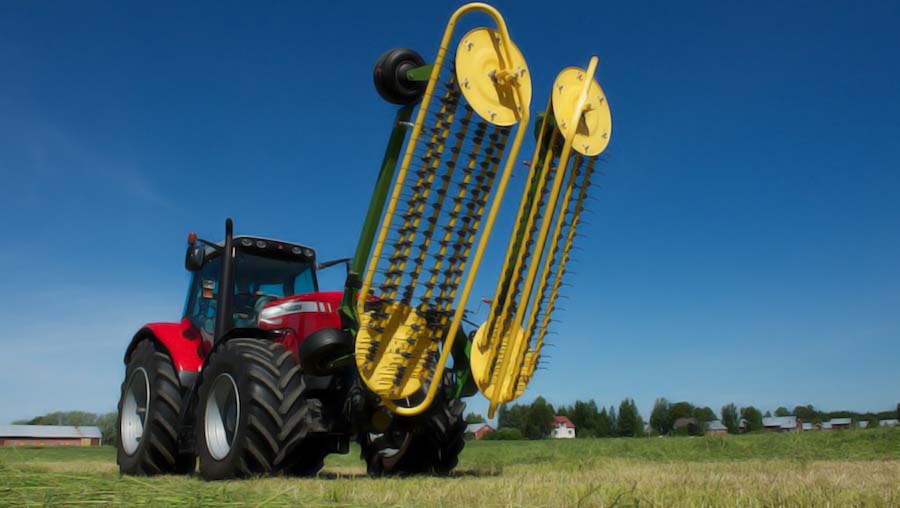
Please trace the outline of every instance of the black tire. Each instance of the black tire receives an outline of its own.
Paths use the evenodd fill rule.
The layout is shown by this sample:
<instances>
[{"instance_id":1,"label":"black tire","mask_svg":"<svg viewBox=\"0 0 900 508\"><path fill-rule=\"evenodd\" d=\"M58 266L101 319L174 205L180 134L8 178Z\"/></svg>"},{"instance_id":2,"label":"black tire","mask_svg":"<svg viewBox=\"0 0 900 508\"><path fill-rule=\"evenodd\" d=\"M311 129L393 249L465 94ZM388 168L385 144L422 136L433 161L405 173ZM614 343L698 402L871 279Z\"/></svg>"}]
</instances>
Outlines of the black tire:
<instances>
[{"instance_id":1,"label":"black tire","mask_svg":"<svg viewBox=\"0 0 900 508\"><path fill-rule=\"evenodd\" d=\"M373 75L375 87L381 97L392 104L403 105L415 104L422 99L427 85L426 81L409 81L406 76L407 71L426 65L424 59L416 52L407 48L394 48L382 54L375 64Z\"/></svg>"},{"instance_id":2,"label":"black tire","mask_svg":"<svg viewBox=\"0 0 900 508\"><path fill-rule=\"evenodd\" d=\"M282 424L279 408L283 399L280 387L281 375L279 360L285 351L281 344L257 339L238 338L230 340L215 352L203 372L203 379L200 387L195 420L196 437L195 444L198 454L200 475L207 480L218 480L271 474L277 470L275 460L281 449L279 434ZM216 436L207 437L207 403L216 404L209 398L216 395L217 379L236 390L236 419L231 425L231 442L226 452L209 443L216 443ZM209 421L211 428L215 428L214 418Z\"/></svg>"},{"instance_id":3,"label":"black tire","mask_svg":"<svg viewBox=\"0 0 900 508\"><path fill-rule=\"evenodd\" d=\"M446 392L443 388L436 397L430 408L424 414L414 417L395 417L391 427L384 433L378 436L368 433L359 436L361 448L361 456L366 462L369 475L378 476L426 474L439 475L447 475L458 465L458 457L465 445L466 423L464 419L465 402L447 396ZM449 386L448 380L445 376L445 387Z\"/></svg>"},{"instance_id":4,"label":"black tire","mask_svg":"<svg viewBox=\"0 0 900 508\"><path fill-rule=\"evenodd\" d=\"M182 400L179 382L169 354L159 348L152 339L146 339L136 345L129 358L118 406L117 432L117 461L121 474L142 476L164 474L186 474L194 471L195 461L193 454L179 454L178 429ZM132 445L126 446L122 423L123 417L123 406L126 400L126 390L133 378L145 374L150 396L143 408L143 426L136 449Z\"/></svg>"},{"instance_id":5,"label":"black tire","mask_svg":"<svg viewBox=\"0 0 900 508\"><path fill-rule=\"evenodd\" d=\"M291 352L287 351L284 355L282 363L282 387L284 398L280 410L284 422L279 437L284 446L276 462L285 474L295 476L315 476L324 466L324 459L330 451L314 434L325 430L322 425L322 400L311 396L303 380L301 368L294 360Z\"/></svg>"}]
</instances>

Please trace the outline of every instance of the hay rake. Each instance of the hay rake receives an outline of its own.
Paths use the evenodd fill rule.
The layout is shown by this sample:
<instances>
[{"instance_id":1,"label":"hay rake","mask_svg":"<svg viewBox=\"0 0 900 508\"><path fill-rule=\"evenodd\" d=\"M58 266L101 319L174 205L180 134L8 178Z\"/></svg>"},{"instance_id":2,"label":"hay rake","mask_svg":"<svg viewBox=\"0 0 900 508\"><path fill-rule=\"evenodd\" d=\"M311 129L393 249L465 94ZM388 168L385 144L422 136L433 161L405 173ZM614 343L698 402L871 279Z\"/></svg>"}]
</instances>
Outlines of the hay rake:
<instances>
[{"instance_id":1,"label":"hay rake","mask_svg":"<svg viewBox=\"0 0 900 508\"><path fill-rule=\"evenodd\" d=\"M463 6L451 16L428 76L427 83L365 271L355 309L359 321L354 353L360 377L388 408L400 415L416 415L429 407L437 392L448 357L453 349L473 283L528 124L531 84L526 62L510 38L504 20L492 6L476 3ZM475 11L489 15L497 28L476 28L459 37L455 55L448 55L459 19ZM367 223L377 219L382 206L375 196ZM373 234L375 229L366 226L357 253L368 252L366 233ZM423 66L406 72L423 72Z\"/></svg>"},{"instance_id":2,"label":"hay rake","mask_svg":"<svg viewBox=\"0 0 900 508\"><path fill-rule=\"evenodd\" d=\"M542 121L525 189L487 320L477 331L471 353L472 374L479 389L489 400L489 418L493 416L499 404L510 401L521 395L534 374L557 301L598 156L607 146L611 132L611 118L605 95L594 77L598 59L593 56L586 70L574 67L563 70L556 79Z\"/></svg>"}]
</instances>

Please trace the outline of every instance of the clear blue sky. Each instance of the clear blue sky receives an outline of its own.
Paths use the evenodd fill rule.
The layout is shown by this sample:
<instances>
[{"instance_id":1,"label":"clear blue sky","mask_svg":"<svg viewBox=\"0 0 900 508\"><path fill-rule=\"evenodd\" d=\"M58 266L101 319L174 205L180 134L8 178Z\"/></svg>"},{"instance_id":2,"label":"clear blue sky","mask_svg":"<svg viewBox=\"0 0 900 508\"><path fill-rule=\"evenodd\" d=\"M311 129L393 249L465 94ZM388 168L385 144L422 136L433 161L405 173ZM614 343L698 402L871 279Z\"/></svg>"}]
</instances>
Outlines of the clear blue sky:
<instances>
[{"instance_id":1,"label":"clear blue sky","mask_svg":"<svg viewBox=\"0 0 900 508\"><path fill-rule=\"evenodd\" d=\"M900 401L900 177L900 5L896 2L694 2L557 4L498 1L534 75L535 105L542 103L558 70L600 55L600 80L611 102L615 129L575 278L546 371L541 371L523 400L542 394L556 404L591 398L608 405L633 396L645 417L657 396L719 407L728 402L771 408L810 403L825 409L884 410ZM387 137L392 108L377 97L371 84L371 64L389 46L411 46L431 58L443 25L457 3L429 2L341 4L292 2L179 4L5 2L0 7L0 320L0 423L57 409L114 410L123 371L121 356L132 333L145 321L179 319L188 277L182 266L187 231L219 240L224 217L234 216L239 231L317 245L321 259L351 255ZM489 296L498 263L495 255L484 266L477 296ZM343 279L337 268L322 281L337 289ZM482 411L486 406L478 397L469 406Z\"/></svg>"}]
</instances>

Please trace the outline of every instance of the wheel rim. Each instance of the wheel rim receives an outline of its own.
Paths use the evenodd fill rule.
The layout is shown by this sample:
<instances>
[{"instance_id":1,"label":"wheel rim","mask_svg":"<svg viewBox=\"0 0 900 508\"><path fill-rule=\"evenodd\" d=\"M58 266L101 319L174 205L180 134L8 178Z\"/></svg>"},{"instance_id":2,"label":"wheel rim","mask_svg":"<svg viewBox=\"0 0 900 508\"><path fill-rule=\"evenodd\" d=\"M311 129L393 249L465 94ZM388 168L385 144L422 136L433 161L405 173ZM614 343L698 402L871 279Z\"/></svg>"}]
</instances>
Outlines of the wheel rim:
<instances>
[{"instance_id":1,"label":"wheel rim","mask_svg":"<svg viewBox=\"0 0 900 508\"><path fill-rule=\"evenodd\" d=\"M216 378L207 398L205 412L205 433L207 448L211 456L216 460L222 460L230 453L235 438L238 422L240 418L240 397L235 381L229 374L223 373Z\"/></svg>"},{"instance_id":2,"label":"wheel rim","mask_svg":"<svg viewBox=\"0 0 900 508\"><path fill-rule=\"evenodd\" d=\"M143 437L148 407L150 399L150 385L146 370L142 368L138 368L132 373L127 385L121 412L120 427L119 431L123 451L129 456L134 454L137 450Z\"/></svg>"},{"instance_id":3,"label":"wheel rim","mask_svg":"<svg viewBox=\"0 0 900 508\"><path fill-rule=\"evenodd\" d=\"M388 469L392 469L403 456L408 448L411 441L411 433L406 431L394 430L393 432L389 431L382 433L368 432L369 443L376 448L382 467Z\"/></svg>"}]
</instances>

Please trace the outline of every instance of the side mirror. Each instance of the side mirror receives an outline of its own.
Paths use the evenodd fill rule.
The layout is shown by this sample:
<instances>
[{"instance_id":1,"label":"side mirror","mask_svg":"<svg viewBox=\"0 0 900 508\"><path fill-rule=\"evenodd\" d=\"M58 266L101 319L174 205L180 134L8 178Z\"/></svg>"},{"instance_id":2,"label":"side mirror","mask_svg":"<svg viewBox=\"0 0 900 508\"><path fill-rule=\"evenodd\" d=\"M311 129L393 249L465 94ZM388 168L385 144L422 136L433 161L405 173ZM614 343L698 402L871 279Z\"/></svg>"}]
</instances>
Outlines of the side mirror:
<instances>
[{"instance_id":1,"label":"side mirror","mask_svg":"<svg viewBox=\"0 0 900 508\"><path fill-rule=\"evenodd\" d=\"M196 272L202 269L205 261L205 249L203 245L197 244L193 244L188 246L186 253L185 264L185 269L191 272Z\"/></svg>"}]
</instances>

